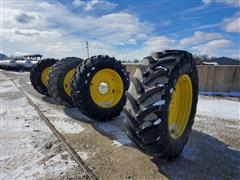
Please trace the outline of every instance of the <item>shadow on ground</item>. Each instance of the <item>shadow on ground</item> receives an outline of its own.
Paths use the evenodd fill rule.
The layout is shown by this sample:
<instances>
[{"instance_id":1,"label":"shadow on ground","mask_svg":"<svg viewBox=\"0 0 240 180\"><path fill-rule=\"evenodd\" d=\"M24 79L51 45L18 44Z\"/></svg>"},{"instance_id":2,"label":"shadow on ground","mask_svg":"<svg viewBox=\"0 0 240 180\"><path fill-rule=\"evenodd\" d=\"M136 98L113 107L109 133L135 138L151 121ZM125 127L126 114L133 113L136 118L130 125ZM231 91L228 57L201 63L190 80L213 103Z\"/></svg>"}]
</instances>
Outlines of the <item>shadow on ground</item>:
<instances>
[{"instance_id":1,"label":"shadow on ground","mask_svg":"<svg viewBox=\"0 0 240 180\"><path fill-rule=\"evenodd\" d=\"M42 99L44 102L55 105L58 105L54 99L49 96L43 96Z\"/></svg>"},{"instance_id":2,"label":"shadow on ground","mask_svg":"<svg viewBox=\"0 0 240 180\"><path fill-rule=\"evenodd\" d=\"M240 179L240 152L235 150L230 149L227 144L207 134L198 131L194 129L191 134L190 138L181 155L179 158L171 162L165 162L155 157L151 160L158 166L160 173L171 179L224 179Z\"/></svg>"},{"instance_id":3,"label":"shadow on ground","mask_svg":"<svg viewBox=\"0 0 240 180\"><path fill-rule=\"evenodd\" d=\"M167 162L160 159L154 156L152 160L158 167L160 173L171 179L191 179L195 178L199 179L239 179L240 169L240 152L235 150L230 149L228 145L214 137L199 131L193 130L189 140L182 153L179 158L171 162ZM90 119L86 116L81 113L75 108L65 108L64 111L67 115L75 119L86 123L90 123L98 132L112 140L116 141L121 144L127 146L135 147L127 137L124 132L123 123L124 115L122 114L111 121L99 122Z\"/></svg>"}]
</instances>

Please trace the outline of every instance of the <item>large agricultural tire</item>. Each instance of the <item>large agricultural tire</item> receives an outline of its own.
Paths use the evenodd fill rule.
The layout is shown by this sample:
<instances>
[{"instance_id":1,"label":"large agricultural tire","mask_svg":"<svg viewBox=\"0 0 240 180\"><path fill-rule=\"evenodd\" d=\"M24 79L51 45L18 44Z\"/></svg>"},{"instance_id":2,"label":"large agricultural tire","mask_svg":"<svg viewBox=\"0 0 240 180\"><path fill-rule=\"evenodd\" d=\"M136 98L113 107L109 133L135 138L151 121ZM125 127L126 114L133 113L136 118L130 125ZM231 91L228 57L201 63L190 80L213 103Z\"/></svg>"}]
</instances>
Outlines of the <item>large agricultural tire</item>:
<instances>
[{"instance_id":1,"label":"large agricultural tire","mask_svg":"<svg viewBox=\"0 0 240 180\"><path fill-rule=\"evenodd\" d=\"M48 92L49 94L58 104L66 106L71 106L73 105L71 97L71 81L74 74L76 70L77 66L83 62L83 59L75 57L68 57L59 61L55 64L53 65L52 69L49 74Z\"/></svg>"},{"instance_id":2,"label":"large agricultural tire","mask_svg":"<svg viewBox=\"0 0 240 180\"><path fill-rule=\"evenodd\" d=\"M49 72L51 69L52 65L54 65L58 60L48 58L50 59L44 59L39 61L33 66L32 67L30 73L30 80L33 87L33 88L41 94L49 96L47 88L48 82L48 76Z\"/></svg>"},{"instance_id":3,"label":"large agricultural tire","mask_svg":"<svg viewBox=\"0 0 240 180\"><path fill-rule=\"evenodd\" d=\"M107 56L98 55L100 56L94 56L84 61L78 68L73 78L71 86L72 92L72 98L74 103L79 110L86 115L90 117L98 120L102 120L111 119L121 113L126 101L125 92L129 86L129 78L124 66L118 61L114 58Z\"/></svg>"},{"instance_id":4,"label":"large agricultural tire","mask_svg":"<svg viewBox=\"0 0 240 180\"><path fill-rule=\"evenodd\" d=\"M198 78L196 65L192 58L191 54L185 51L171 50L167 50L148 57L144 58L143 63L136 71L131 81L129 89L126 93L127 98L127 102L124 108L124 111L126 115L124 122L127 134L138 147L144 152L151 155L159 157L163 159L170 160L175 159L182 151L190 135L196 112L198 97Z\"/></svg>"}]
</instances>

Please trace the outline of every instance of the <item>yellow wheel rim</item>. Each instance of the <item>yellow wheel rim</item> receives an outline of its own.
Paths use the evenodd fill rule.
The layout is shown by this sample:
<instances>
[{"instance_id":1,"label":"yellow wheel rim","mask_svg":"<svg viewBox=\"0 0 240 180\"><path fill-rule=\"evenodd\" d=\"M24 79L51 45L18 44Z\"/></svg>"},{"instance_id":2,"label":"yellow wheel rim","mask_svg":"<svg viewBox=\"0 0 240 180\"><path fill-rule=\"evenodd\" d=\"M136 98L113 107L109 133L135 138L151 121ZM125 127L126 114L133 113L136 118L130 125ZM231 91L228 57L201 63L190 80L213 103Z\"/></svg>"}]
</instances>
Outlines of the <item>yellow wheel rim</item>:
<instances>
[{"instance_id":1,"label":"yellow wheel rim","mask_svg":"<svg viewBox=\"0 0 240 180\"><path fill-rule=\"evenodd\" d=\"M48 76L50 69L51 71L51 66L47 67L43 70L43 71L41 75L41 81L46 88L48 84Z\"/></svg>"},{"instance_id":2,"label":"yellow wheel rim","mask_svg":"<svg viewBox=\"0 0 240 180\"><path fill-rule=\"evenodd\" d=\"M71 80L76 70L76 68L75 68L73 69L72 69L68 72L64 78L64 82L63 83L65 93L69 96L71 96L71 87L70 89L71 85Z\"/></svg>"},{"instance_id":3,"label":"yellow wheel rim","mask_svg":"<svg viewBox=\"0 0 240 180\"><path fill-rule=\"evenodd\" d=\"M99 106L103 108L110 108L116 105L120 100L123 94L124 89L123 84L123 82L119 74L115 71L111 69L102 69L95 74L91 81L90 86L90 94L93 101Z\"/></svg>"},{"instance_id":4,"label":"yellow wheel rim","mask_svg":"<svg viewBox=\"0 0 240 180\"><path fill-rule=\"evenodd\" d=\"M169 131L172 137L175 139L179 138L184 132L188 122L191 111L192 103L192 98L193 94L192 89L192 82L189 76L185 74L181 76L180 76L177 81L175 87L175 89L172 95L170 104L169 108L168 125Z\"/></svg>"}]
</instances>

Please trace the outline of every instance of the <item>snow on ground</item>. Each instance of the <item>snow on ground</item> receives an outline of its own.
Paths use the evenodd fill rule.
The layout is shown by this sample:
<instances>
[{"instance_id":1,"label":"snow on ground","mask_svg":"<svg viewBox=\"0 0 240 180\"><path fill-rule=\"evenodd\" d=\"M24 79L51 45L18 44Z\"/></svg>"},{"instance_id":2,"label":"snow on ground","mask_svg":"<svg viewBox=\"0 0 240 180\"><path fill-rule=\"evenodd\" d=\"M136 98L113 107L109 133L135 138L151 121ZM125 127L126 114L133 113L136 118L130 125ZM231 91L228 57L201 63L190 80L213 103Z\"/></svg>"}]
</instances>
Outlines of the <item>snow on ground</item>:
<instances>
[{"instance_id":1,"label":"snow on ground","mask_svg":"<svg viewBox=\"0 0 240 180\"><path fill-rule=\"evenodd\" d=\"M122 113L120 116L116 118L112 121L108 122L97 122L94 124L96 128L103 132L113 137L113 143L111 144L119 146L123 145L127 145L132 143L131 141L126 135L123 129L123 122L124 116Z\"/></svg>"},{"instance_id":2,"label":"snow on ground","mask_svg":"<svg viewBox=\"0 0 240 180\"><path fill-rule=\"evenodd\" d=\"M55 127L58 130L62 133L79 133L85 130L84 129L79 123L71 123L63 121L53 121L52 123Z\"/></svg>"},{"instance_id":3,"label":"snow on ground","mask_svg":"<svg viewBox=\"0 0 240 180\"><path fill-rule=\"evenodd\" d=\"M67 152L59 149L60 144L53 144L57 141L53 134L45 123L41 120L32 106L28 104L27 100L11 81L4 75L0 73L1 96L0 99L1 104L0 115L0 137L1 141L0 152L1 152L0 161L1 172L0 179L42 179L58 177L60 173L63 175L74 167L78 167L76 163L72 160ZM49 142L53 142L52 148L47 150L44 145ZM87 157L86 153L82 156Z\"/></svg>"},{"instance_id":4,"label":"snow on ground","mask_svg":"<svg viewBox=\"0 0 240 180\"><path fill-rule=\"evenodd\" d=\"M197 114L200 115L207 116L224 119L240 119L240 102L232 100L219 98L205 98L201 96L200 97L198 103L197 110Z\"/></svg>"},{"instance_id":5,"label":"snow on ground","mask_svg":"<svg viewBox=\"0 0 240 180\"><path fill-rule=\"evenodd\" d=\"M108 135L113 137L113 145L115 145L119 146L124 145L131 144L131 140L128 138L123 130L123 121L124 117L123 113L119 116L114 119L116 120L104 122L91 120L91 119L85 116L75 108L67 108L64 110L68 112L64 114L63 110L52 107L49 108L50 104L27 93L27 94L36 104L40 105L41 109L41 111L47 115L50 119L52 124L62 133L79 133L85 130L84 129L84 128L79 121L71 121L69 118L68 114L71 114L71 117L75 117L77 119L83 119L88 123L94 123L95 128ZM17 80L17 84L20 85L18 81ZM65 120L68 119L68 121ZM56 105L51 105L54 106Z\"/></svg>"},{"instance_id":6,"label":"snow on ground","mask_svg":"<svg viewBox=\"0 0 240 180\"><path fill-rule=\"evenodd\" d=\"M83 161L86 161L89 157L88 153L86 152L78 152L77 154L81 157Z\"/></svg>"},{"instance_id":7,"label":"snow on ground","mask_svg":"<svg viewBox=\"0 0 240 180\"><path fill-rule=\"evenodd\" d=\"M19 90L17 89L12 85L11 81L1 81L0 84L0 93L11 92L15 92Z\"/></svg>"},{"instance_id":8,"label":"snow on ground","mask_svg":"<svg viewBox=\"0 0 240 180\"><path fill-rule=\"evenodd\" d=\"M49 107L49 103L45 102L40 99L38 99L31 95L27 93L26 93L36 104L40 105L41 110L44 114L48 115L47 116L51 121L51 122L60 133L69 133L75 134L80 133L85 130L84 129L82 125L79 122L75 121L65 121L70 117L62 111L64 110L53 108L55 107ZM20 82L16 83L19 84L19 83ZM57 105L52 105L55 106Z\"/></svg>"}]
</instances>

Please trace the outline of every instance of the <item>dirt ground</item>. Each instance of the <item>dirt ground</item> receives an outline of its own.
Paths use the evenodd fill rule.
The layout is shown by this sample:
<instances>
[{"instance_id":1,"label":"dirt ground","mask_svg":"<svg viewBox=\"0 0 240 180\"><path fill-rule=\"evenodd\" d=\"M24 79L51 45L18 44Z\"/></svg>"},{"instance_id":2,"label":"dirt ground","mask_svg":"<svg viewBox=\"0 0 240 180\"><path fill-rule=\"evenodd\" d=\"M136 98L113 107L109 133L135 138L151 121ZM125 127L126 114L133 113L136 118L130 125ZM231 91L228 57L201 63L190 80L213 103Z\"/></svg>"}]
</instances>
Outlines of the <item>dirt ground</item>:
<instances>
[{"instance_id":1,"label":"dirt ground","mask_svg":"<svg viewBox=\"0 0 240 180\"><path fill-rule=\"evenodd\" d=\"M41 119L22 94L10 80L11 79L18 84L39 107L40 109L86 163L93 172L101 179L240 179L240 115L239 117L240 106L239 99L235 98L219 98L200 96L198 110L192 134L180 157L176 160L171 162L165 162L157 158L149 156L138 150L124 134L122 123L124 116L123 114L111 121L103 122L96 122L83 115L74 108L67 108L56 105L50 97L46 97L39 94L31 87L29 80L29 73L17 73L0 71L1 101L1 157L0 161L1 171L1 179L86 179L86 176L57 138L54 135L45 123Z\"/></svg>"}]
</instances>

